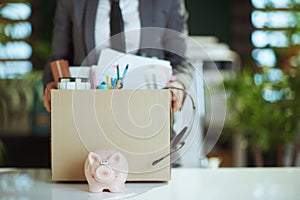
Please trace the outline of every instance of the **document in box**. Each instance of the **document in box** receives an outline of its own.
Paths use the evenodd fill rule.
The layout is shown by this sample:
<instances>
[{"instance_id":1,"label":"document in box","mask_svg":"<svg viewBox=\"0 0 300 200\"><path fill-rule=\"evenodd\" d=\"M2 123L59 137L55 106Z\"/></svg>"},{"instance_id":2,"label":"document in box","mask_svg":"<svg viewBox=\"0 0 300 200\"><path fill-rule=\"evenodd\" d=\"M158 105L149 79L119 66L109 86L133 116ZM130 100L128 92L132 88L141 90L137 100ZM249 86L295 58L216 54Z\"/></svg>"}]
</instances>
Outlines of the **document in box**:
<instances>
[{"instance_id":1,"label":"document in box","mask_svg":"<svg viewBox=\"0 0 300 200\"><path fill-rule=\"evenodd\" d=\"M119 72L121 79L127 64L128 66L128 70L123 81L123 89L154 89L163 88L171 77L172 73L172 69L171 65L169 61L152 58L144 57L126 53L122 53L111 49L105 49L101 51L97 66L94 70L95 75L94 78L97 77L96 81L98 85L102 83L107 81L107 77L117 77L117 71L115 66L118 65L119 67Z\"/></svg>"}]
</instances>

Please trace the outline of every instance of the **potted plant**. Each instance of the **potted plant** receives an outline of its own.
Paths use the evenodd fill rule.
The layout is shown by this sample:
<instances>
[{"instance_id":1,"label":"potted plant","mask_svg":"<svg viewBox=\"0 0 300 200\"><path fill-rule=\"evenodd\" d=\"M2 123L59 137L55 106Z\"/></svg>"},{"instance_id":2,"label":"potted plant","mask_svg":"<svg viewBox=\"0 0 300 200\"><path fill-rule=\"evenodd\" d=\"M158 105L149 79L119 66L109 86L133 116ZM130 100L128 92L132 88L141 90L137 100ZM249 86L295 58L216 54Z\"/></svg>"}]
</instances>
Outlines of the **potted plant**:
<instances>
[{"instance_id":1,"label":"potted plant","mask_svg":"<svg viewBox=\"0 0 300 200\"><path fill-rule=\"evenodd\" d=\"M263 155L269 152L276 152L277 156L277 161L272 165L283 166L283 152L286 144L291 143L295 138L296 133L299 128L298 126L300 103L299 95L295 95L295 82L300 81L300 76L298 72L292 76L289 74L284 74L281 70L274 73L278 73L276 78L276 74L272 76L274 72L274 68L263 68L262 73L255 73L254 71L246 70L238 74L233 78L225 81L225 85L228 95L229 116L226 124L226 128L235 133L242 134L247 141L249 152L253 153L254 162L256 166L265 166Z\"/></svg>"},{"instance_id":2,"label":"potted plant","mask_svg":"<svg viewBox=\"0 0 300 200\"><path fill-rule=\"evenodd\" d=\"M2 94L0 97L0 110L2 110L0 117L0 133L26 133L38 131L40 132L45 130L32 130L32 128L36 128L36 118L45 113L43 106L43 87L41 79L42 79L42 71L33 70L20 77L16 77L13 79L0 79L0 87ZM14 125L17 124L18 126Z\"/></svg>"}]
</instances>

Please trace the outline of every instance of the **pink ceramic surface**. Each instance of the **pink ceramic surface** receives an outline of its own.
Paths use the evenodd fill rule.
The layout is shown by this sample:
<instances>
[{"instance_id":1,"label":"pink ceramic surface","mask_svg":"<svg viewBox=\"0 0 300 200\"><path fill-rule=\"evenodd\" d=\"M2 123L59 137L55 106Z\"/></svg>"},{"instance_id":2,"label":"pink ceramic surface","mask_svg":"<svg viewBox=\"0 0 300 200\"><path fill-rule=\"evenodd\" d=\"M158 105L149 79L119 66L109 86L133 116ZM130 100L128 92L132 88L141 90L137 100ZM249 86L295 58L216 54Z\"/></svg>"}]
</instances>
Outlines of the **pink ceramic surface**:
<instances>
[{"instance_id":1,"label":"pink ceramic surface","mask_svg":"<svg viewBox=\"0 0 300 200\"><path fill-rule=\"evenodd\" d=\"M107 190L111 192L123 192L128 174L128 164L126 158L120 153L115 151L109 150L101 150L103 151L90 152L87 159L85 163L85 175L89 185L90 192L102 192L103 190Z\"/></svg>"}]
</instances>

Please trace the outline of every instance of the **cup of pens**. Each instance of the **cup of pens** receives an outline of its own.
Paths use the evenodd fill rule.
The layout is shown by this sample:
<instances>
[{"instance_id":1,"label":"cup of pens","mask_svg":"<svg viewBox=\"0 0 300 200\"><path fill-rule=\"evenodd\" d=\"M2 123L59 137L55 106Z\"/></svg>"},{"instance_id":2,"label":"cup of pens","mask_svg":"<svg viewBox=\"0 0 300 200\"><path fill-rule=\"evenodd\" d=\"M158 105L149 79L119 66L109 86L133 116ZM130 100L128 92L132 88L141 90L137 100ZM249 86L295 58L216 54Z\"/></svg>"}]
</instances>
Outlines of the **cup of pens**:
<instances>
[{"instance_id":1,"label":"cup of pens","mask_svg":"<svg viewBox=\"0 0 300 200\"><path fill-rule=\"evenodd\" d=\"M105 76L105 81L101 81L99 85L98 80L96 76L97 76L95 72L94 77L94 88L101 89L122 89L124 84L125 77L128 71L129 65L127 64L123 71L122 76L120 76L120 66L118 65L114 65L113 68L116 72L116 74L115 76L106 74L108 75Z\"/></svg>"}]
</instances>

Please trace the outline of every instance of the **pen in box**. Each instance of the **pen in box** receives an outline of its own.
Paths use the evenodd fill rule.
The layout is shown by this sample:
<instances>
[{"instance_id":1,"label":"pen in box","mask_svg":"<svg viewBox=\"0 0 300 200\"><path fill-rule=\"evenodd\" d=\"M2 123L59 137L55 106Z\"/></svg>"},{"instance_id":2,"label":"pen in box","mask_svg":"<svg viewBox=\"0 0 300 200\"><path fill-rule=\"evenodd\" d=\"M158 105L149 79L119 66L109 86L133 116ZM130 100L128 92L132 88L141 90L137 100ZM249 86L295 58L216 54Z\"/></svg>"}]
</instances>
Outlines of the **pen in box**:
<instances>
[{"instance_id":1,"label":"pen in box","mask_svg":"<svg viewBox=\"0 0 300 200\"><path fill-rule=\"evenodd\" d=\"M125 77L129 67L129 64L127 64L123 72L122 79L121 80L122 85L123 84Z\"/></svg>"},{"instance_id":2,"label":"pen in box","mask_svg":"<svg viewBox=\"0 0 300 200\"><path fill-rule=\"evenodd\" d=\"M117 78L113 78L113 81L112 86L115 90L117 82L118 81Z\"/></svg>"},{"instance_id":3,"label":"pen in box","mask_svg":"<svg viewBox=\"0 0 300 200\"><path fill-rule=\"evenodd\" d=\"M112 89L112 83L109 75L106 75L106 82L108 89Z\"/></svg>"},{"instance_id":4,"label":"pen in box","mask_svg":"<svg viewBox=\"0 0 300 200\"><path fill-rule=\"evenodd\" d=\"M116 66L117 70L117 80L121 79L120 78L120 76L119 65Z\"/></svg>"}]
</instances>

